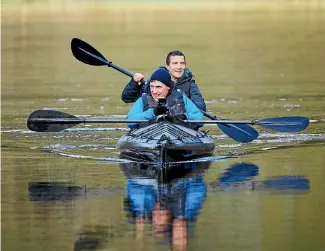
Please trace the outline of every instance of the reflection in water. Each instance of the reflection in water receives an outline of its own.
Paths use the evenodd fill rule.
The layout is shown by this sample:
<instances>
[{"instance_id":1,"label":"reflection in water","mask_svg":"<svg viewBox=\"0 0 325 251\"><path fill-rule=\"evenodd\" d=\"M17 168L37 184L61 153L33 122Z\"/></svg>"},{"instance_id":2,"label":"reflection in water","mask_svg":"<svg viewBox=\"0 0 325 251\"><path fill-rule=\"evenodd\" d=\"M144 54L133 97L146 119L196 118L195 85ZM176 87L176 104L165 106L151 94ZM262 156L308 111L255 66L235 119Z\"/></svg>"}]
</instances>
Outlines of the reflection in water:
<instances>
[{"instance_id":1,"label":"reflection in water","mask_svg":"<svg viewBox=\"0 0 325 251\"><path fill-rule=\"evenodd\" d=\"M201 163L184 163L173 167L169 167L168 171L158 170L153 166L136 163L121 165L127 179L127 194L125 200L125 208L129 214L129 222L135 224L136 228L136 238L142 239L144 235L145 224L150 224L152 227L152 236L160 243L170 244L175 250L182 250L186 248L190 231L189 231L196 219L205 200L207 192L207 186L203 178L205 171L211 165L207 162ZM259 170L258 166L248 163L237 163L232 165L223 172L211 186L220 190L241 189L246 188L252 190L277 190L283 193L294 191L308 191L310 187L308 179L302 176L284 176L272 177L263 181L254 181L253 179L259 174Z\"/></svg>"},{"instance_id":2,"label":"reflection in water","mask_svg":"<svg viewBox=\"0 0 325 251\"><path fill-rule=\"evenodd\" d=\"M181 250L185 249L187 245L189 225L194 222L206 197L207 188L203 178L204 171L208 169L211 164L207 162L199 163L187 163L170 166L165 170L161 169L157 169L153 166L136 163L121 165L127 179L127 193L125 201L125 208L129 213L129 221L136 224L136 237L139 239L143 238L145 226L145 222L151 224L153 232L152 235L159 243L170 243L174 249Z\"/></svg>"},{"instance_id":3,"label":"reflection in water","mask_svg":"<svg viewBox=\"0 0 325 251\"><path fill-rule=\"evenodd\" d=\"M30 201L65 201L81 199L85 199L91 196L109 196L123 190L116 188L96 187L78 186L66 183L58 182L31 182L28 184L29 196Z\"/></svg>"},{"instance_id":4,"label":"reflection in water","mask_svg":"<svg viewBox=\"0 0 325 251\"><path fill-rule=\"evenodd\" d=\"M253 180L259 175L259 166L249 163L236 163L227 168L218 176L214 182L207 185L204 179L205 171L210 168L211 162L192 162L170 165L165 170L158 166L139 163L129 163L121 164L121 168L127 180L126 195L124 202L124 208L128 215L128 222L135 225L136 238L141 241L145 235L145 226L150 225L152 229L152 236L159 245L169 245L176 250L182 250L186 249L189 237L193 234L193 228L207 195L207 190L210 186L212 190L225 191L236 189L254 190L254 192L261 190L278 191L282 193L308 191L310 187L309 180L302 176L279 176L271 177L265 180ZM91 195L110 195L117 192L107 188L89 188L85 186L78 186L57 182L34 182L29 184L29 197L31 201L55 201L62 200L66 201L86 198ZM110 234L102 229L89 229L84 226L85 231L80 231L77 235L74 250L94 250L100 248L102 243L108 241L108 236L112 237L116 234Z\"/></svg>"},{"instance_id":5,"label":"reflection in water","mask_svg":"<svg viewBox=\"0 0 325 251\"><path fill-rule=\"evenodd\" d=\"M235 184L239 184L244 181L249 180L258 175L259 171L259 170L258 166L252 164L242 163L236 163L225 170L223 174L219 177L218 176L216 185L220 187L223 187L232 186Z\"/></svg>"},{"instance_id":6,"label":"reflection in water","mask_svg":"<svg viewBox=\"0 0 325 251\"><path fill-rule=\"evenodd\" d=\"M85 230L84 230L77 234L77 237L74 246L74 251L91 250L95 250L100 248L102 244L102 243L107 242L107 236L109 235L108 230L106 227L100 226L96 226L94 227L85 227Z\"/></svg>"},{"instance_id":7,"label":"reflection in water","mask_svg":"<svg viewBox=\"0 0 325 251\"><path fill-rule=\"evenodd\" d=\"M243 189L260 190L264 190L286 192L293 192L304 191L309 190L310 186L310 182L306 177L302 176L291 175L285 176L277 176L271 177L265 180L259 181L252 180L257 176L259 172L258 166L248 163L236 163L225 170L221 176L216 179L216 182L211 184L211 185L219 190L226 190L238 188Z\"/></svg>"},{"instance_id":8,"label":"reflection in water","mask_svg":"<svg viewBox=\"0 0 325 251\"><path fill-rule=\"evenodd\" d=\"M308 179L303 176L298 176L292 175L294 176L275 176L263 181L256 181L252 182L252 188L253 190L257 189L262 190L262 189L269 190L276 190L280 192L284 192L284 191L288 192L293 191L291 192L300 191L308 191L310 188L310 182Z\"/></svg>"},{"instance_id":9,"label":"reflection in water","mask_svg":"<svg viewBox=\"0 0 325 251\"><path fill-rule=\"evenodd\" d=\"M85 196L86 192L86 187L75 186L60 182L31 182L28 186L30 200L35 201L42 201L65 200L72 200L76 198L81 196Z\"/></svg>"}]
</instances>

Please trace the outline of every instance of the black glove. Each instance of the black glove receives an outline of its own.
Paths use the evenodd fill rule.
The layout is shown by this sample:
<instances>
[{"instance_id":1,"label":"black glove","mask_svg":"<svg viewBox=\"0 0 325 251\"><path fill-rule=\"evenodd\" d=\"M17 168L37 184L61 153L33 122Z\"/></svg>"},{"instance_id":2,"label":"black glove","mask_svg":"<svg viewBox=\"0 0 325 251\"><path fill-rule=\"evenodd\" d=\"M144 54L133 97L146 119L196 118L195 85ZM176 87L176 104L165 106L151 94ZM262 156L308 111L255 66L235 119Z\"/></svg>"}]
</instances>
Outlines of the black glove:
<instances>
[{"instance_id":1,"label":"black glove","mask_svg":"<svg viewBox=\"0 0 325 251\"><path fill-rule=\"evenodd\" d=\"M166 114L168 112L168 108L164 105L160 105L158 104L154 109L154 114L157 116L162 114Z\"/></svg>"}]
</instances>

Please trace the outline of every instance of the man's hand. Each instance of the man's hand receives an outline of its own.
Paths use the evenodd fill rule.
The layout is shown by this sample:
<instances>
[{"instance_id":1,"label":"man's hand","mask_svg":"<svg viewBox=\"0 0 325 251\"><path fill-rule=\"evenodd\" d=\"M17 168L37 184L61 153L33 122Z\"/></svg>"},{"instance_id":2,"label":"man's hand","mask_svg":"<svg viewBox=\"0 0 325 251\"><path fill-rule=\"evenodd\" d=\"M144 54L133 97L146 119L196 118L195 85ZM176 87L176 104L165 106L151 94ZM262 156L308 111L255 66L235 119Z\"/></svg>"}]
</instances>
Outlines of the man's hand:
<instances>
[{"instance_id":1,"label":"man's hand","mask_svg":"<svg viewBox=\"0 0 325 251\"><path fill-rule=\"evenodd\" d=\"M144 79L144 75L140 73L135 73L133 77L133 80L139 84L137 85L141 85L142 83L140 82Z\"/></svg>"},{"instance_id":2,"label":"man's hand","mask_svg":"<svg viewBox=\"0 0 325 251\"><path fill-rule=\"evenodd\" d=\"M176 118L182 120L186 120L187 118L186 114L182 113L183 114L178 114L174 116Z\"/></svg>"},{"instance_id":3,"label":"man's hand","mask_svg":"<svg viewBox=\"0 0 325 251\"><path fill-rule=\"evenodd\" d=\"M157 117L157 115L166 114L168 112L168 108L164 105L160 105L158 104L154 109L154 113Z\"/></svg>"}]
</instances>

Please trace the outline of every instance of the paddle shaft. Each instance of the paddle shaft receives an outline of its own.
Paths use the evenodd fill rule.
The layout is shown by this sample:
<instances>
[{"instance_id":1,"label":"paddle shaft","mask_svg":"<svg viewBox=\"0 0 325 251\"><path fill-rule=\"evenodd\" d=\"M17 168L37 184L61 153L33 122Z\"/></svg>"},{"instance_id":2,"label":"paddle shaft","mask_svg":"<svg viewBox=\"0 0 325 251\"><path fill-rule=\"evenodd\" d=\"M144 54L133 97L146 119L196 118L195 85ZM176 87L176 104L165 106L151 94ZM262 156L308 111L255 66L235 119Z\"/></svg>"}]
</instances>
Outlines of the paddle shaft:
<instances>
[{"instance_id":1,"label":"paddle shaft","mask_svg":"<svg viewBox=\"0 0 325 251\"><path fill-rule=\"evenodd\" d=\"M219 120L219 118L210 114L209 113L204 111L200 109L200 110L203 114L204 116L212 120Z\"/></svg>"},{"instance_id":2,"label":"paddle shaft","mask_svg":"<svg viewBox=\"0 0 325 251\"><path fill-rule=\"evenodd\" d=\"M98 56L92 53L87 51L80 47L78 47L80 50L89 55L97 59L105 64L109 67L113 68L118 71L132 78L134 77L134 74L133 74L126 70L114 64L110 61L109 61L104 58ZM141 83L144 84L145 84L145 80L141 80Z\"/></svg>"},{"instance_id":3,"label":"paddle shaft","mask_svg":"<svg viewBox=\"0 0 325 251\"><path fill-rule=\"evenodd\" d=\"M43 123L59 124L63 123L65 124L92 123L139 123L148 122L148 120L134 120L118 119L98 118L94 117L92 118L79 118L75 117L77 118L33 118L29 120L29 122L42 124ZM282 122L278 123L266 122L261 123L257 120L183 120L183 122L190 123L213 124L249 124L255 125L263 124L268 125L266 124L273 125L294 125L298 123L290 122Z\"/></svg>"},{"instance_id":4,"label":"paddle shaft","mask_svg":"<svg viewBox=\"0 0 325 251\"><path fill-rule=\"evenodd\" d=\"M309 122L308 118L295 116L296 117L288 117L268 118L260 120L209 120L211 121L203 120L186 120L183 122L202 124L215 124L229 135L236 137L236 141L244 143L253 140L256 135L250 135L251 129L247 124L258 125L268 129L290 132L303 130L308 126ZM138 120L114 119L107 117L77 117L73 115L59 111L53 110L36 110L28 116L27 126L31 131L48 132L57 132L74 126L81 123L126 123L130 124L135 123L137 124L147 122L147 120ZM164 118L164 116L160 116L157 120L157 122L164 121L164 120L169 121L168 118ZM240 134L237 132L243 132Z\"/></svg>"},{"instance_id":5,"label":"paddle shaft","mask_svg":"<svg viewBox=\"0 0 325 251\"><path fill-rule=\"evenodd\" d=\"M95 117L91 118L34 118L29 120L30 123L41 124L45 123L46 124L74 124L85 123L83 124L90 123L98 124L101 123L140 123L149 121L147 120L130 120L120 119L116 119L98 118Z\"/></svg>"}]
</instances>

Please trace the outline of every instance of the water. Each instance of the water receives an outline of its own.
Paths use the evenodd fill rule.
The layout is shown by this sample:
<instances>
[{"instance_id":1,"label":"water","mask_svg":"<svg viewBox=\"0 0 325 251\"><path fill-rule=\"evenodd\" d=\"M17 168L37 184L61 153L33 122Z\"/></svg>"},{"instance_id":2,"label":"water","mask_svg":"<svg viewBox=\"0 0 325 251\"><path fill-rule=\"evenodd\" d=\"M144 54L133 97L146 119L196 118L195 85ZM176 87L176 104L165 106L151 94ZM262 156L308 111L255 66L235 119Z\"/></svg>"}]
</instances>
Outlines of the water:
<instances>
[{"instance_id":1,"label":"water","mask_svg":"<svg viewBox=\"0 0 325 251\"><path fill-rule=\"evenodd\" d=\"M58 4L35 4L5 5L2 14L2 118L1 126L2 212L2 250L111 250L156 250L180 249L197 250L324 250L325 245L323 235L325 228L324 163L325 77L323 66L325 51L325 21L323 1L296 1L229 3L179 4L159 6L149 3L143 5L110 3L99 5L68 1ZM35 133L26 129L26 119L32 111L44 108L55 109L75 115L124 117L130 106L120 101L120 94L128 78L108 67L92 67L78 62L71 56L70 43L73 37L79 37L94 46L108 59L132 72L144 72L147 78L155 68L163 64L166 53L178 48L186 54L189 68L193 71L211 113L223 118L236 119L261 119L267 117L301 115L311 119L311 124L304 132L293 134L273 132L255 126L260 134L258 139L248 144L240 144L223 135L217 126L206 126L216 143L215 157L185 164L197 167L179 177L169 176L167 184L150 169L145 174L133 163L119 159L116 141L127 130L124 124L79 125L61 133ZM134 199L134 191L147 191L147 200L152 202L146 209L146 219L131 217L136 209L125 202ZM177 200L187 204L193 211L174 206Z\"/></svg>"}]
</instances>

